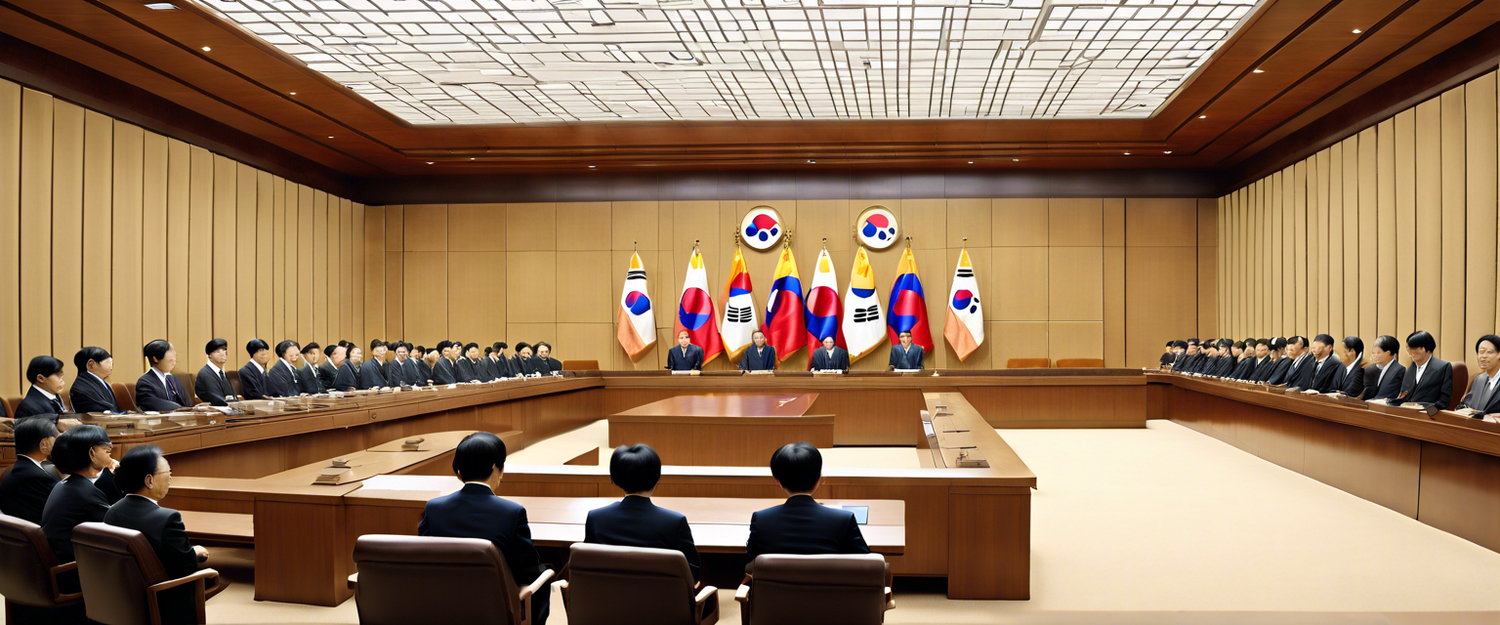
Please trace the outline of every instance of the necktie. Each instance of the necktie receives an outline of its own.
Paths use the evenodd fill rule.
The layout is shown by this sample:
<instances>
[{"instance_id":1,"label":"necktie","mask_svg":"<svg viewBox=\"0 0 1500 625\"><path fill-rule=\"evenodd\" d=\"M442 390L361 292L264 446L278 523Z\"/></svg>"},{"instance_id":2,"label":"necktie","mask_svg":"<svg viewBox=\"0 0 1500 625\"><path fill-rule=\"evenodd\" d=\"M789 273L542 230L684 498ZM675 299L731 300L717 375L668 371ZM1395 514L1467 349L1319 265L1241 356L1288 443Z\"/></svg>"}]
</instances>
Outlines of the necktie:
<instances>
[{"instance_id":1,"label":"necktie","mask_svg":"<svg viewBox=\"0 0 1500 625\"><path fill-rule=\"evenodd\" d=\"M169 395L172 400L180 405L182 404L181 398L177 391L175 386L172 382L171 378L163 376L163 383L166 388Z\"/></svg>"},{"instance_id":2,"label":"necktie","mask_svg":"<svg viewBox=\"0 0 1500 625\"><path fill-rule=\"evenodd\" d=\"M54 397L50 400L55 409L57 414L64 414L66 411L63 406L59 398Z\"/></svg>"},{"instance_id":3,"label":"necktie","mask_svg":"<svg viewBox=\"0 0 1500 625\"><path fill-rule=\"evenodd\" d=\"M291 372L293 384L298 384L298 379L295 368L293 368L289 365L286 365Z\"/></svg>"}]
</instances>

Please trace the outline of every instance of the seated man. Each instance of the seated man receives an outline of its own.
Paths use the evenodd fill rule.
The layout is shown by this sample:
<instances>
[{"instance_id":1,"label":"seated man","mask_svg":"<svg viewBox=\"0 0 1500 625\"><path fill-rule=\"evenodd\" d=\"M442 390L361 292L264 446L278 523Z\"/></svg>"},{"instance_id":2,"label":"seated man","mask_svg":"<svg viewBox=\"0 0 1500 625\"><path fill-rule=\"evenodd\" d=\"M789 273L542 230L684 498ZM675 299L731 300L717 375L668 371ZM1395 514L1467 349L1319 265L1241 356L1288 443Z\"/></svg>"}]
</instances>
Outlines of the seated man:
<instances>
[{"instance_id":1,"label":"seated man","mask_svg":"<svg viewBox=\"0 0 1500 625\"><path fill-rule=\"evenodd\" d=\"M388 344L378 339L373 339L370 345L370 359L362 362L359 368L359 388L385 388L399 385L399 383L392 383L386 372L384 357L388 349Z\"/></svg>"},{"instance_id":2,"label":"seated man","mask_svg":"<svg viewBox=\"0 0 1500 625\"><path fill-rule=\"evenodd\" d=\"M1476 375L1468 393L1463 399L1459 412L1477 418L1500 411L1500 392L1496 392L1497 382L1500 382L1500 336L1490 334L1482 337L1475 344L1477 364L1481 372ZM19 437L16 444L19 450Z\"/></svg>"},{"instance_id":3,"label":"seated man","mask_svg":"<svg viewBox=\"0 0 1500 625\"><path fill-rule=\"evenodd\" d=\"M244 398L248 400L267 399L266 383L267 365L270 359L271 353L269 344L262 339L256 338L247 342L246 349L249 359L239 372L239 378Z\"/></svg>"},{"instance_id":4,"label":"seated man","mask_svg":"<svg viewBox=\"0 0 1500 625\"><path fill-rule=\"evenodd\" d=\"M74 363L78 370L78 374L70 391L70 397L75 413L118 413L120 410L112 389L107 381L113 370L113 360L111 354L102 347L83 347L75 354Z\"/></svg>"},{"instance_id":5,"label":"seated man","mask_svg":"<svg viewBox=\"0 0 1500 625\"><path fill-rule=\"evenodd\" d=\"M551 345L545 342L537 342L535 345L535 359L537 372L545 376L562 372L562 365L561 361L551 357Z\"/></svg>"},{"instance_id":6,"label":"seated man","mask_svg":"<svg viewBox=\"0 0 1500 625\"><path fill-rule=\"evenodd\" d=\"M338 369L343 363L346 357L347 347L336 344L330 344L325 351L326 357L317 370L320 384L326 390L333 390Z\"/></svg>"},{"instance_id":7,"label":"seated man","mask_svg":"<svg viewBox=\"0 0 1500 625\"><path fill-rule=\"evenodd\" d=\"M516 376L517 372L511 369L511 359L504 353L508 347L507 343L503 341L497 341L492 344L490 357L491 361L489 366L494 379L501 379L512 378Z\"/></svg>"},{"instance_id":8,"label":"seated man","mask_svg":"<svg viewBox=\"0 0 1500 625\"><path fill-rule=\"evenodd\" d=\"M1370 353L1373 363L1366 371L1365 387L1362 398L1368 401L1385 400L1396 397L1401 392L1406 372L1404 366L1397 361L1398 340L1388 335L1381 335L1376 340Z\"/></svg>"},{"instance_id":9,"label":"seated man","mask_svg":"<svg viewBox=\"0 0 1500 625\"><path fill-rule=\"evenodd\" d=\"M194 379L195 390L198 398L214 406L228 406L228 402L237 401L238 399L224 369L227 360L228 342L221 338L215 338L206 344L205 349L208 361L200 370Z\"/></svg>"},{"instance_id":10,"label":"seated man","mask_svg":"<svg viewBox=\"0 0 1500 625\"><path fill-rule=\"evenodd\" d=\"M67 563L75 560L71 536L73 529L83 522L102 522L112 502L109 495L95 485L107 469L115 464L110 455L112 444L103 428L95 425L81 425L69 429L57 438L50 455L51 460L65 478L53 488L44 506L41 527L59 563ZM75 591L77 587L76 572L68 583Z\"/></svg>"},{"instance_id":11,"label":"seated man","mask_svg":"<svg viewBox=\"0 0 1500 625\"><path fill-rule=\"evenodd\" d=\"M460 381L457 377L454 364L451 358L452 352L456 348L451 341L444 340L438 343L436 350L439 356L432 365L432 383L438 385L445 385L454 384Z\"/></svg>"},{"instance_id":12,"label":"seated man","mask_svg":"<svg viewBox=\"0 0 1500 625\"><path fill-rule=\"evenodd\" d=\"M923 370L924 349L919 345L913 345L911 332L903 331L898 334L899 344L892 346L888 364L888 368L892 370Z\"/></svg>"},{"instance_id":13,"label":"seated man","mask_svg":"<svg viewBox=\"0 0 1500 625\"><path fill-rule=\"evenodd\" d=\"M364 386L361 375L363 352L359 347L349 347L348 352L348 358L339 369L332 386L333 390L345 392L357 389L362 390L372 387Z\"/></svg>"},{"instance_id":14,"label":"seated man","mask_svg":"<svg viewBox=\"0 0 1500 625\"><path fill-rule=\"evenodd\" d=\"M523 342L519 342L515 348L516 352L511 359L511 369L519 375L523 377L529 376L536 372L536 364L534 361L533 348L529 343Z\"/></svg>"},{"instance_id":15,"label":"seated man","mask_svg":"<svg viewBox=\"0 0 1500 625\"><path fill-rule=\"evenodd\" d=\"M777 369L778 361L775 348L769 345L763 332L755 329L752 333L752 344L746 347L741 357L738 368L743 371L771 371Z\"/></svg>"},{"instance_id":16,"label":"seated man","mask_svg":"<svg viewBox=\"0 0 1500 625\"><path fill-rule=\"evenodd\" d=\"M19 421L15 426L14 444L18 457L0 483L0 513L23 519L38 525L42 523L43 509L52 490L59 481L51 464L46 461L59 434L52 420L44 418L30 418Z\"/></svg>"},{"instance_id":17,"label":"seated man","mask_svg":"<svg viewBox=\"0 0 1500 625\"><path fill-rule=\"evenodd\" d=\"M1332 390L1353 397L1361 397L1364 392L1366 375L1364 357L1364 344L1361 338L1357 336L1351 335L1345 337L1339 344L1338 358L1340 363Z\"/></svg>"},{"instance_id":18,"label":"seated man","mask_svg":"<svg viewBox=\"0 0 1500 625\"><path fill-rule=\"evenodd\" d=\"M809 443L799 442L785 445L776 451L769 466L776 482L790 496L784 504L756 512L752 516L746 550L751 560L763 553L812 555L823 554L870 554L853 512L821 506L811 496L820 483L822 462L820 453Z\"/></svg>"},{"instance_id":19,"label":"seated man","mask_svg":"<svg viewBox=\"0 0 1500 625\"><path fill-rule=\"evenodd\" d=\"M160 449L152 444L130 449L121 460L116 483L127 494L109 509L102 519L107 524L138 531L144 535L170 579L183 577L198 571L199 563L207 560L208 552L204 547L191 545L180 512L158 505L170 490L171 470ZM195 589L193 585L186 584L158 593L159 609L164 625L196 623Z\"/></svg>"},{"instance_id":20,"label":"seated man","mask_svg":"<svg viewBox=\"0 0 1500 625\"><path fill-rule=\"evenodd\" d=\"M35 415L61 415L71 412L61 403L60 395L66 385L64 374L64 362L49 355L41 355L33 358L28 365L26 372L26 379L31 385L26 395L16 407L14 418L18 420Z\"/></svg>"},{"instance_id":21,"label":"seated man","mask_svg":"<svg viewBox=\"0 0 1500 625\"><path fill-rule=\"evenodd\" d=\"M314 341L303 347L299 355L300 364L297 370L298 380L301 386L301 393L312 395L323 393L324 389L317 368L321 361L321 346Z\"/></svg>"},{"instance_id":22,"label":"seated man","mask_svg":"<svg viewBox=\"0 0 1500 625\"><path fill-rule=\"evenodd\" d=\"M677 338L678 346L668 350L668 360L666 368L673 371L683 371L702 370L704 362L704 353L701 347L692 344L689 333L685 330L679 332ZM517 350L522 349L518 344Z\"/></svg>"},{"instance_id":23,"label":"seated man","mask_svg":"<svg viewBox=\"0 0 1500 625\"><path fill-rule=\"evenodd\" d=\"M814 351L811 356L810 371L844 371L851 368L847 351L835 344L835 339L832 335L822 339L822 346Z\"/></svg>"},{"instance_id":24,"label":"seated man","mask_svg":"<svg viewBox=\"0 0 1500 625\"><path fill-rule=\"evenodd\" d=\"M298 372L296 362L300 357L300 346L296 341L288 340L283 340L276 345L275 350L277 362L273 364L267 374L265 381L266 397L295 397L302 394L302 381Z\"/></svg>"},{"instance_id":25,"label":"seated man","mask_svg":"<svg viewBox=\"0 0 1500 625\"><path fill-rule=\"evenodd\" d=\"M501 553L516 583L523 586L534 582L544 570L533 543L525 509L517 504L494 495L502 479L506 452L505 442L490 432L476 432L465 437L455 449L452 465L455 474L465 484L459 491L428 501L418 527L420 536L477 538L491 541ZM532 597L532 623L544 625L549 611L550 590L546 588Z\"/></svg>"},{"instance_id":26,"label":"seated man","mask_svg":"<svg viewBox=\"0 0 1500 625\"><path fill-rule=\"evenodd\" d=\"M661 460L649 445L618 446L613 452L610 463L611 482L627 494L621 501L589 512L586 520L584 543L663 549L679 551L685 556L695 579L699 575L700 559L689 524L683 514L655 506L650 498L661 476Z\"/></svg>"},{"instance_id":27,"label":"seated man","mask_svg":"<svg viewBox=\"0 0 1500 625\"><path fill-rule=\"evenodd\" d=\"M480 351L477 343L471 342L463 346L460 354L455 363L457 381L463 383L483 381L479 371L479 361Z\"/></svg>"},{"instance_id":28,"label":"seated man","mask_svg":"<svg viewBox=\"0 0 1500 625\"><path fill-rule=\"evenodd\" d=\"M143 354L151 368L138 379L135 394L135 400L138 408L142 411L171 412L191 403L191 399L179 381L171 373L177 362L174 346L166 340L156 339L144 346Z\"/></svg>"},{"instance_id":29,"label":"seated man","mask_svg":"<svg viewBox=\"0 0 1500 625\"><path fill-rule=\"evenodd\" d=\"M1441 409L1447 409L1450 402L1453 386L1452 364L1437 358L1432 354L1436 347L1435 340L1429 332L1419 330L1409 335L1406 341L1409 355L1412 359L1412 367L1403 381L1400 393L1394 398L1388 400L1387 404L1416 403L1425 406L1436 406Z\"/></svg>"}]
</instances>

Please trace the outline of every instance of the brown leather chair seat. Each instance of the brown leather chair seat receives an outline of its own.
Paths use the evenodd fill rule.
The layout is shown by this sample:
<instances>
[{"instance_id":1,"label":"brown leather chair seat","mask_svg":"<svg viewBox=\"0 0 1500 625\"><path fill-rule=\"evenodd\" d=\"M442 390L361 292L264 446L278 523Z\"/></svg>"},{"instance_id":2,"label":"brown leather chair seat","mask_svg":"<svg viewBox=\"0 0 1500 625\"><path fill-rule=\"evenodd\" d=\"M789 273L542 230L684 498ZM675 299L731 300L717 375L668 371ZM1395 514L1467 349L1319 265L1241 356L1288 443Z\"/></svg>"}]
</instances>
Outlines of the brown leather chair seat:
<instances>
[{"instance_id":1,"label":"brown leather chair seat","mask_svg":"<svg viewBox=\"0 0 1500 625\"><path fill-rule=\"evenodd\" d=\"M735 598L741 604L742 622L746 625L876 625L883 622L884 612L893 607L887 582L886 564L882 556L875 554L851 555L759 555L753 563L753 579L750 585L740 585Z\"/></svg>"},{"instance_id":2,"label":"brown leather chair seat","mask_svg":"<svg viewBox=\"0 0 1500 625\"><path fill-rule=\"evenodd\" d=\"M1055 364L1056 368L1100 368L1104 367L1104 360L1096 358L1074 358L1070 359L1058 359Z\"/></svg>"},{"instance_id":3,"label":"brown leather chair seat","mask_svg":"<svg viewBox=\"0 0 1500 625\"><path fill-rule=\"evenodd\" d=\"M226 377L234 391L235 397L243 397L243 393L239 375L239 371L235 369L225 368L224 371Z\"/></svg>"},{"instance_id":4,"label":"brown leather chair seat","mask_svg":"<svg viewBox=\"0 0 1500 625\"><path fill-rule=\"evenodd\" d=\"M1455 361L1451 363L1453 371L1453 384L1452 393L1449 403L1445 408L1449 410L1453 410L1460 406L1471 382L1468 371L1467 364L1461 361Z\"/></svg>"},{"instance_id":5,"label":"brown leather chair seat","mask_svg":"<svg viewBox=\"0 0 1500 625\"><path fill-rule=\"evenodd\" d=\"M708 585L695 593L691 570L684 555L679 551L576 543L570 547L569 580L557 583L563 589L570 625L710 625L718 622L717 588Z\"/></svg>"},{"instance_id":6,"label":"brown leather chair seat","mask_svg":"<svg viewBox=\"0 0 1500 625\"><path fill-rule=\"evenodd\" d=\"M562 365L564 371L595 370L600 369L598 360L563 360Z\"/></svg>"},{"instance_id":7,"label":"brown leather chair seat","mask_svg":"<svg viewBox=\"0 0 1500 625\"><path fill-rule=\"evenodd\" d=\"M219 578L216 570L207 568L177 579L170 579L145 536L138 531L95 522L79 524L73 531L73 542L88 618L104 625L157 625L162 622L157 597L161 591L191 583L194 587L198 623L205 623L205 601L226 588L222 580L210 589L206 581Z\"/></svg>"},{"instance_id":8,"label":"brown leather chair seat","mask_svg":"<svg viewBox=\"0 0 1500 625\"><path fill-rule=\"evenodd\" d=\"M76 568L76 563L58 564L54 555L40 526L19 518L0 514L0 594L5 597L8 623L23 621L13 615L25 611L14 606L56 609L79 605L82 601L82 593L64 593L58 580L61 574Z\"/></svg>"},{"instance_id":9,"label":"brown leather chair seat","mask_svg":"<svg viewBox=\"0 0 1500 625\"><path fill-rule=\"evenodd\" d=\"M138 410L137 405L134 400L134 390L135 382L129 383L111 383L110 387L115 397L117 403L122 411L134 411Z\"/></svg>"},{"instance_id":10,"label":"brown leather chair seat","mask_svg":"<svg viewBox=\"0 0 1500 625\"><path fill-rule=\"evenodd\" d=\"M1007 360L1007 368L1011 369L1026 368L1050 368L1050 361L1046 358L1013 358Z\"/></svg>"},{"instance_id":11,"label":"brown leather chair seat","mask_svg":"<svg viewBox=\"0 0 1500 625\"><path fill-rule=\"evenodd\" d=\"M188 406L196 405L199 401L196 396L195 381L195 375L190 373L185 373L175 372L171 374L177 378L189 397L189 402Z\"/></svg>"},{"instance_id":12,"label":"brown leather chair seat","mask_svg":"<svg viewBox=\"0 0 1500 625\"><path fill-rule=\"evenodd\" d=\"M417 623L461 623L467 625L525 625L530 622L530 597L535 593L548 591L553 572L548 570L527 587L518 589L502 556L491 542L479 539L426 537L372 534L358 537L353 554L358 571L355 594L361 625L407 625Z\"/></svg>"}]
</instances>

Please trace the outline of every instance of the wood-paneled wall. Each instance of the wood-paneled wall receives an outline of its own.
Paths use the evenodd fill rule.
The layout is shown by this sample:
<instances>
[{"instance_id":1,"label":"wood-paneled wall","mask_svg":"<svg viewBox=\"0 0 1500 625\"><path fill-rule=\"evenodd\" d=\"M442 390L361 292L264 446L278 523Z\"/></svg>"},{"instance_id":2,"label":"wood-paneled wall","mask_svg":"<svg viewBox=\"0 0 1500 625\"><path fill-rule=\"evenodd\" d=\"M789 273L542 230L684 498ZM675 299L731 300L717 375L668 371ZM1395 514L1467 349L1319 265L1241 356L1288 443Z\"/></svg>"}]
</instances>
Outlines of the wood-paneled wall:
<instances>
[{"instance_id":1,"label":"wood-paneled wall","mask_svg":"<svg viewBox=\"0 0 1500 625\"><path fill-rule=\"evenodd\" d=\"M144 343L159 337L172 341L178 351L178 371L194 372L206 362L203 346L216 336L229 341L231 367L245 363L244 343L257 336L272 344L287 337L304 342L363 337L364 268L363 251L365 207L285 180L192 145L171 139L8 81L0 80L0 255L0 385L0 394L16 398L25 392L24 371L32 356L50 354L67 362L67 378L74 379L73 356L82 345L104 346L115 356L114 382L132 382L147 368L140 351Z\"/></svg>"},{"instance_id":2,"label":"wood-paneled wall","mask_svg":"<svg viewBox=\"0 0 1500 625\"><path fill-rule=\"evenodd\" d=\"M842 297L855 253L853 222L868 205L884 205L897 216L904 236L911 235L938 350L929 356L928 367L1001 368L1012 357L1103 358L1111 366L1152 365L1164 340L1216 333L1216 211L1213 199L1001 199L787 200L749 198L738 201L678 201L370 206L364 236L365 322L371 334L430 346L445 338L485 343L547 340L559 359L597 359L605 369L657 369L663 365L688 256L697 240L708 261L707 274L717 306L734 248L732 234L750 208L763 204L776 208L789 226L803 284L809 283L824 238L835 264ZM966 244L974 262L988 326L986 344L961 364L941 336L949 284L959 252ZM619 292L632 249L639 249L649 277L658 328L658 347L639 363L631 363L614 339ZM744 249L761 318L778 253ZM887 301L901 246L871 254L881 300ZM856 369L884 369L885 349L854 364ZM805 351L786 364L805 368ZM719 357L708 368L731 368Z\"/></svg>"},{"instance_id":3,"label":"wood-paneled wall","mask_svg":"<svg viewBox=\"0 0 1500 625\"><path fill-rule=\"evenodd\" d=\"M1469 362L1470 372L1478 372L1473 346L1480 336L1495 332L1500 303L1497 297L1497 149L1497 78L1493 71L1361 131L1293 165L1219 199L1218 322L1230 336L1360 335L1367 345L1383 333L1402 340L1415 329L1427 330L1437 338L1439 358Z\"/></svg>"}]
</instances>

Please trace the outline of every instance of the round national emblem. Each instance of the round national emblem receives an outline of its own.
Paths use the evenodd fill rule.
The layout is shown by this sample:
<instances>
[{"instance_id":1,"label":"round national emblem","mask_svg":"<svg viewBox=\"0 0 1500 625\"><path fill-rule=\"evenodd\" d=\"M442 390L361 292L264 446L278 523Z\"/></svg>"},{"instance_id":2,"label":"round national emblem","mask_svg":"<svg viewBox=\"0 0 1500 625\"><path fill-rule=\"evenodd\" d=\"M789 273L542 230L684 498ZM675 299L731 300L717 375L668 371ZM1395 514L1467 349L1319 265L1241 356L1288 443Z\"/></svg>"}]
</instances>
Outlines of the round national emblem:
<instances>
[{"instance_id":1,"label":"round national emblem","mask_svg":"<svg viewBox=\"0 0 1500 625\"><path fill-rule=\"evenodd\" d=\"M896 219L892 213L885 207L877 205L865 209L858 217L855 226L856 236L865 247L872 249L884 249L893 245L897 239L898 227Z\"/></svg>"},{"instance_id":2,"label":"round national emblem","mask_svg":"<svg viewBox=\"0 0 1500 625\"><path fill-rule=\"evenodd\" d=\"M771 248L781 241L785 228L780 216L774 208L767 206L757 206L749 211L742 221L739 234L744 244L756 250L764 251Z\"/></svg>"},{"instance_id":3,"label":"round national emblem","mask_svg":"<svg viewBox=\"0 0 1500 625\"><path fill-rule=\"evenodd\" d=\"M625 297L625 303L631 314L639 316L650 310L651 306L649 298L644 293L637 291L632 291Z\"/></svg>"},{"instance_id":4,"label":"round national emblem","mask_svg":"<svg viewBox=\"0 0 1500 625\"><path fill-rule=\"evenodd\" d=\"M952 305L953 309L962 312L966 311L970 313L975 313L978 309L978 296L966 289L958 289L954 294Z\"/></svg>"}]
</instances>

